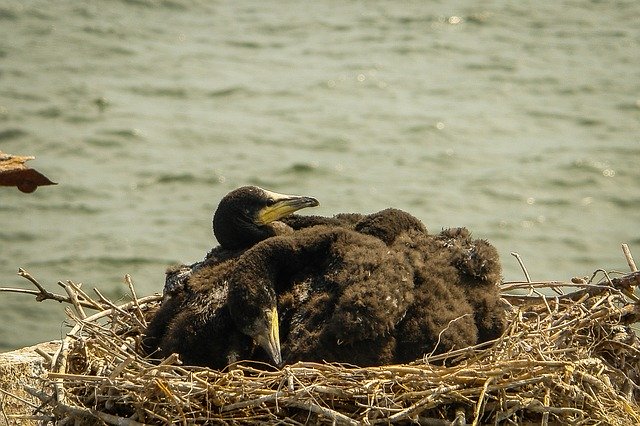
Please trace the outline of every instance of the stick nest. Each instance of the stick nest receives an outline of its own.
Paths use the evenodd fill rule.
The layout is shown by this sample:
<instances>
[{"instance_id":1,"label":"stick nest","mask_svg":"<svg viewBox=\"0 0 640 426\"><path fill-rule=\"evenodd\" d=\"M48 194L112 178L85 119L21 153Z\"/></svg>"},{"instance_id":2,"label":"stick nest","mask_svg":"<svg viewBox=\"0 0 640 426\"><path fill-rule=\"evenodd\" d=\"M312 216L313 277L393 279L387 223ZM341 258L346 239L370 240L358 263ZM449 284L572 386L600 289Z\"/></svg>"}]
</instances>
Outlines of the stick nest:
<instances>
[{"instance_id":1,"label":"stick nest","mask_svg":"<svg viewBox=\"0 0 640 426\"><path fill-rule=\"evenodd\" d=\"M222 372L181 365L176 355L155 363L141 356L140 341L150 311L160 303L160 295L138 298L127 276L133 301L117 306L97 292L99 299L91 298L73 282L60 283L68 293L67 312L74 326L52 357L48 375L44 379L50 392L31 392L43 401L38 413L61 424L191 424L260 422L267 424L344 423L348 424L413 423L432 425L559 423L564 424L640 424L639 392L640 376L640 344L629 324L639 321L640 307L632 289L640 282L640 272L615 278L601 270L590 279L571 282L514 282L502 284L510 324L501 339L404 364L365 368L334 364L298 363L279 370L257 363L239 363ZM40 300L57 296L47 292L37 283ZM36 284L35 280L21 269L21 274ZM87 317L88 307L98 312Z\"/></svg>"}]
</instances>

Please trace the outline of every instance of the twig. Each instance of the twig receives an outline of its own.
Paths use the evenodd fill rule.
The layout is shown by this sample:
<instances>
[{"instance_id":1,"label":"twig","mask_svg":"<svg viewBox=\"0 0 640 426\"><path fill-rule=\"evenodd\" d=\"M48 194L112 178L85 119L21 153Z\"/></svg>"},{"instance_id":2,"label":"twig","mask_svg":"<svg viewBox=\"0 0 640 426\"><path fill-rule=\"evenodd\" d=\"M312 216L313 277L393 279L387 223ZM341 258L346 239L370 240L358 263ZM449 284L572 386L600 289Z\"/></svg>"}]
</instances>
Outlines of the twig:
<instances>
[{"instance_id":1,"label":"twig","mask_svg":"<svg viewBox=\"0 0 640 426\"><path fill-rule=\"evenodd\" d=\"M146 327L147 323L144 316L140 306L138 302L138 298L130 276L129 274L126 274L124 278L125 282L127 285L131 293L133 302L134 302L138 314L137 316L143 326Z\"/></svg>"},{"instance_id":2,"label":"twig","mask_svg":"<svg viewBox=\"0 0 640 426\"><path fill-rule=\"evenodd\" d=\"M72 417L84 419L91 418L99 419L108 424L116 426L145 426L144 424L131 419L120 417L95 410L74 406L66 405L68 404L58 403L55 409L56 413L65 416L72 416Z\"/></svg>"},{"instance_id":3,"label":"twig","mask_svg":"<svg viewBox=\"0 0 640 426\"><path fill-rule=\"evenodd\" d=\"M13 415L4 416L7 422L6 424L10 424L14 422L8 422L8 419L17 420L28 420L41 421L37 424L43 424L56 421L55 416L45 415L21 415L15 414ZM45 421L46 423L41 423ZM4 409L3 412L4 414Z\"/></svg>"},{"instance_id":4,"label":"twig","mask_svg":"<svg viewBox=\"0 0 640 426\"><path fill-rule=\"evenodd\" d=\"M28 393L41 401L40 406L34 411L35 413L42 412L45 407L55 402L55 395L49 395L44 392L40 391L29 386L26 385L22 388Z\"/></svg>"},{"instance_id":5,"label":"twig","mask_svg":"<svg viewBox=\"0 0 640 426\"><path fill-rule=\"evenodd\" d=\"M50 293L48 292L45 294L38 290L33 290L16 288L6 287L0 287L0 292L9 292L26 294L37 295L36 300L40 302L44 300L55 300L59 302L65 302L70 303L70 301L67 297L55 294Z\"/></svg>"},{"instance_id":6,"label":"twig","mask_svg":"<svg viewBox=\"0 0 640 426\"><path fill-rule=\"evenodd\" d=\"M44 294L51 294L46 290L45 290L43 286L32 276L25 270L23 268L19 268L18 272L18 276L19 275L25 278L34 284L39 291Z\"/></svg>"},{"instance_id":7,"label":"twig","mask_svg":"<svg viewBox=\"0 0 640 426\"><path fill-rule=\"evenodd\" d=\"M526 267L523 261L520 256L517 252L511 252L510 254L515 257L519 264L525 276L526 281L531 284L531 279ZM560 295L561 295L565 294L560 291L560 290L553 286L548 287L550 288L555 292Z\"/></svg>"},{"instance_id":8,"label":"twig","mask_svg":"<svg viewBox=\"0 0 640 426\"><path fill-rule=\"evenodd\" d=\"M64 373L66 370L67 361L69 352L70 339L68 336L63 339L58 351L54 354L51 372L56 373ZM65 399L64 386L62 379L55 379L53 383L56 401L59 403L64 403ZM72 331L78 326L77 324Z\"/></svg>"},{"instance_id":9,"label":"twig","mask_svg":"<svg viewBox=\"0 0 640 426\"><path fill-rule=\"evenodd\" d=\"M71 281L67 281L67 285L71 286L75 292L81 296L86 302L92 305L93 305L94 309L98 310L99 311L104 310L107 308L102 305L101 305L93 299L77 284Z\"/></svg>"},{"instance_id":10,"label":"twig","mask_svg":"<svg viewBox=\"0 0 640 426\"><path fill-rule=\"evenodd\" d=\"M186 421L184 413L181 402L171 391L163 382L156 378L154 381L156 386L165 394L165 396L173 402L180 415L182 418L182 423L186 426Z\"/></svg>"},{"instance_id":11,"label":"twig","mask_svg":"<svg viewBox=\"0 0 640 426\"><path fill-rule=\"evenodd\" d=\"M176 364L177 365L181 365L181 363L179 359L179 355L175 353L172 353L172 354L163 360L158 366L164 366Z\"/></svg>"},{"instance_id":12,"label":"twig","mask_svg":"<svg viewBox=\"0 0 640 426\"><path fill-rule=\"evenodd\" d=\"M36 408L37 406L30 402L4 389L0 388L0 392L5 395L17 400L26 405ZM4 406L3 402L0 406Z\"/></svg>"},{"instance_id":13,"label":"twig","mask_svg":"<svg viewBox=\"0 0 640 426\"><path fill-rule=\"evenodd\" d=\"M33 350L37 353L44 358L46 362L50 365L51 365L52 361L52 356L39 347L37 347Z\"/></svg>"},{"instance_id":14,"label":"twig","mask_svg":"<svg viewBox=\"0 0 640 426\"><path fill-rule=\"evenodd\" d=\"M467 423L459 423L456 417L453 422L447 419L443 419L435 418L430 417L418 416L418 423L422 426L465 426Z\"/></svg>"},{"instance_id":15,"label":"twig","mask_svg":"<svg viewBox=\"0 0 640 426\"><path fill-rule=\"evenodd\" d=\"M110 381L111 380L115 380L124 370L127 367L134 361L134 357L128 357L115 368L114 369L109 376Z\"/></svg>"},{"instance_id":16,"label":"twig","mask_svg":"<svg viewBox=\"0 0 640 426\"><path fill-rule=\"evenodd\" d=\"M452 426L465 426L466 424L466 416L465 411L463 407L457 407L455 411L455 418L451 425Z\"/></svg>"},{"instance_id":17,"label":"twig","mask_svg":"<svg viewBox=\"0 0 640 426\"><path fill-rule=\"evenodd\" d=\"M630 287L640 284L640 271L628 274L621 277L611 278L607 272L599 268L590 281L591 283L596 273L601 272L605 275L608 285L600 284L571 284L558 281L527 283L511 282L501 288L501 297L511 300L541 300L544 298L548 298L552 299L556 297L561 300L577 300L585 296L593 296L602 294L608 291L613 291L624 294L636 301L640 300L630 291ZM534 296L528 295L523 295L505 294L504 292L522 288L528 286L532 286L532 288L545 288L563 285L575 287L582 287L582 289L574 292L552 297L543 295Z\"/></svg>"},{"instance_id":18,"label":"twig","mask_svg":"<svg viewBox=\"0 0 640 426\"><path fill-rule=\"evenodd\" d=\"M62 303L73 303L70 297L52 293L45 289L36 279L23 269L19 268L18 275L25 278L33 284L38 290L32 290L16 288L4 287L0 288L0 292L8 292L25 294L36 295L36 301L41 302L45 300L53 300ZM79 301L79 304L84 307L96 309L95 305L86 301Z\"/></svg>"},{"instance_id":19,"label":"twig","mask_svg":"<svg viewBox=\"0 0 640 426\"><path fill-rule=\"evenodd\" d=\"M276 399L280 397L281 398L285 396L285 391L279 391L281 392L276 392L251 400L242 401L222 407L222 412L230 411L235 410L241 408L253 406L258 406L265 403L271 402L275 402Z\"/></svg>"},{"instance_id":20,"label":"twig","mask_svg":"<svg viewBox=\"0 0 640 426\"><path fill-rule=\"evenodd\" d=\"M5 406L4 397L0 397L0 411L3 417L5 424L10 424L9 421L8 417L4 409Z\"/></svg>"},{"instance_id":21,"label":"twig","mask_svg":"<svg viewBox=\"0 0 640 426\"><path fill-rule=\"evenodd\" d=\"M510 254L515 257L523 272L527 281L527 282L531 282L531 279L526 267L525 266L520 256L517 252L511 252Z\"/></svg>"},{"instance_id":22,"label":"twig","mask_svg":"<svg viewBox=\"0 0 640 426\"><path fill-rule=\"evenodd\" d=\"M511 281L504 281L500 286L501 292L514 291L512 290L535 288L563 287L577 287L588 286L588 284L581 284L583 285L561 281L539 281L533 282Z\"/></svg>"},{"instance_id":23,"label":"twig","mask_svg":"<svg viewBox=\"0 0 640 426\"><path fill-rule=\"evenodd\" d=\"M490 377L485 381L477 401L472 426L476 426L481 419L481 415L484 402L485 396L490 385L494 380L496 378Z\"/></svg>"},{"instance_id":24,"label":"twig","mask_svg":"<svg viewBox=\"0 0 640 426\"><path fill-rule=\"evenodd\" d=\"M439 397L445 394L456 391L462 388L462 385L457 384L450 386L439 386L433 393L411 405L411 406L404 410L391 416L387 419L389 423L397 422L398 421L408 419L416 413L422 410L425 405L432 403Z\"/></svg>"},{"instance_id":25,"label":"twig","mask_svg":"<svg viewBox=\"0 0 640 426\"><path fill-rule=\"evenodd\" d=\"M532 412L547 414L566 415L577 415L584 418L585 412L582 410L577 408L565 407L555 407L547 406L537 403L539 404L532 404L522 408Z\"/></svg>"},{"instance_id":26,"label":"twig","mask_svg":"<svg viewBox=\"0 0 640 426\"><path fill-rule=\"evenodd\" d=\"M622 249L625 257L632 273L638 271L636 265L632 256L629 248L627 244L623 243L622 245Z\"/></svg>"},{"instance_id":27,"label":"twig","mask_svg":"<svg viewBox=\"0 0 640 426\"><path fill-rule=\"evenodd\" d=\"M60 283L61 284L69 296L70 300L76 311L80 319L84 319L88 317L87 316L81 305L77 294L74 290L71 285L67 285Z\"/></svg>"},{"instance_id":28,"label":"twig","mask_svg":"<svg viewBox=\"0 0 640 426\"><path fill-rule=\"evenodd\" d=\"M127 316L129 315L125 310L120 307L116 305L102 294L97 288L93 288L94 292L97 294L100 299L101 303L102 302L113 310L117 311L118 312L123 315Z\"/></svg>"},{"instance_id":29,"label":"twig","mask_svg":"<svg viewBox=\"0 0 640 426\"><path fill-rule=\"evenodd\" d=\"M292 398L284 398L280 400L281 405L307 410L324 416L331 420L336 424L345 424L355 426L359 425L360 423L338 412L327 407L323 407L319 405L311 403L305 403Z\"/></svg>"},{"instance_id":30,"label":"twig","mask_svg":"<svg viewBox=\"0 0 640 426\"><path fill-rule=\"evenodd\" d=\"M435 352L441 340L442 334L448 330L451 325L455 322L471 315L471 314L467 313L453 319L449 321L447 325L439 332L437 340L432 351L427 355L424 357L427 363L430 358Z\"/></svg>"}]
</instances>

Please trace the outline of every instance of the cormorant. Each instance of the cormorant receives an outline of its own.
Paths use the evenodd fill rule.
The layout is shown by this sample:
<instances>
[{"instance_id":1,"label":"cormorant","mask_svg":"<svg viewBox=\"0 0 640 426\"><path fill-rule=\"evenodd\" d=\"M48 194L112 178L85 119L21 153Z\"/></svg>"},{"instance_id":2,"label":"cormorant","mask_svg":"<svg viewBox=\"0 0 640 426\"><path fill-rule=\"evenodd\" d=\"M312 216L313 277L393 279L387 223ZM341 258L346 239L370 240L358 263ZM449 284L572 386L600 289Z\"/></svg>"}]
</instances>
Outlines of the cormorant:
<instances>
[{"instance_id":1,"label":"cormorant","mask_svg":"<svg viewBox=\"0 0 640 426\"><path fill-rule=\"evenodd\" d=\"M262 194L273 194L275 198L286 203L287 198L297 197L279 194L256 187L249 186L240 188L229 193L220 203L223 208L219 207L214 218L213 228L220 245L212 249L206 256L204 260L190 265L177 265L167 269L164 290L165 295L181 291L189 276L200 267L219 263L232 257L236 257L251 245L250 241L259 238L259 232L251 232L242 221L233 220L240 210L233 205L242 204L243 198L247 200L246 205L252 205L252 198ZM343 227L365 234L376 236L389 245L397 236L410 229L426 232L423 224L415 217L401 210L389 208L373 214L365 215L358 213L340 213L330 217L311 215L302 216L292 213L298 209L318 205L318 201L310 197L299 197L298 203L310 203L301 207L289 206L290 214L286 208L282 210L286 215L270 223L263 232L269 236L286 234L293 231L320 225ZM252 233L254 237L235 237L244 233L243 229ZM268 217L270 213L263 213L262 217ZM244 247L238 249L232 248L239 245ZM221 209L224 214L218 213Z\"/></svg>"},{"instance_id":2,"label":"cormorant","mask_svg":"<svg viewBox=\"0 0 640 426\"><path fill-rule=\"evenodd\" d=\"M474 316L478 332L478 341L482 342L498 338L502 333L506 325L503 306L500 297L498 285L501 279L502 272L498 253L495 247L485 240L481 239L472 239L469 230L465 228L450 228L440 233L436 238L439 244L439 248L449 259L458 272L457 286L462 289L474 311Z\"/></svg>"},{"instance_id":3,"label":"cormorant","mask_svg":"<svg viewBox=\"0 0 640 426\"><path fill-rule=\"evenodd\" d=\"M451 228L434 235L412 232L401 236L394 244L394 248L403 251L414 272L414 302L397 328L398 343L397 362L408 362L425 355L441 353L497 338L503 332L505 324L504 308L501 304L498 284L501 277L501 268L496 249L484 240L472 240L467 228Z\"/></svg>"},{"instance_id":4,"label":"cormorant","mask_svg":"<svg viewBox=\"0 0 640 426\"><path fill-rule=\"evenodd\" d=\"M209 252L203 261L188 265L180 265L167 269L164 290L165 295L170 295L181 291L191 274L203 266L210 266L237 256L242 252L257 242L272 236L290 232L292 228L280 220L302 208L319 206L318 201L312 197L282 194L266 190L256 186L243 186L232 191L222 198L214 214L212 224L213 232L219 244Z\"/></svg>"},{"instance_id":5,"label":"cormorant","mask_svg":"<svg viewBox=\"0 0 640 426\"><path fill-rule=\"evenodd\" d=\"M265 317L274 309L280 310L280 334L283 361L288 363L301 360L349 362L360 365L378 365L393 362L395 350L395 328L412 302L413 273L398 253L392 250L380 239L339 226L319 226L301 229L292 234L275 237L258 243L239 257L229 281L229 309L240 330L253 337L250 325L258 323L255 318Z\"/></svg>"},{"instance_id":6,"label":"cormorant","mask_svg":"<svg viewBox=\"0 0 640 426\"><path fill-rule=\"evenodd\" d=\"M171 269L167 273L162 304L153 317L146 331L143 346L146 353L166 356L174 352L178 352L186 363L221 368L236 360L250 358L254 351L251 340L248 336L238 332L230 318L227 305L228 284L224 277L232 270L239 255L252 245L261 240L278 234L292 232L291 228L277 221L297 210L318 205L318 201L310 197L279 194L253 186L245 186L232 191L221 200L213 217L213 231L220 245L212 250L204 261L188 266L184 265ZM259 337L260 343L271 356L277 359L280 352L277 340ZM269 324L277 331L278 321ZM265 336L273 335L274 330L268 330Z\"/></svg>"},{"instance_id":7,"label":"cormorant","mask_svg":"<svg viewBox=\"0 0 640 426\"><path fill-rule=\"evenodd\" d=\"M397 339L396 362L408 362L429 353L436 354L497 338L504 331L505 323L504 308L500 300L498 284L501 278L501 267L497 250L485 240L473 240L467 228L451 228L430 236L422 222L410 214L397 209L390 208L365 216L344 215L352 220L347 224L356 231L377 237L398 253L402 253L414 276L414 300L397 329Z\"/></svg>"},{"instance_id":8,"label":"cormorant","mask_svg":"<svg viewBox=\"0 0 640 426\"><path fill-rule=\"evenodd\" d=\"M283 361L288 363L301 360L348 362L362 366L411 361L431 353L439 353L468 346L497 337L504 329L504 309L500 306L497 283L500 276L500 267L495 249L486 242L471 240L467 229L446 230L436 236L429 235L421 222L407 213L392 208L359 219L353 228L324 225L301 229L292 234L266 240L254 246L239 258L230 280L229 304L232 317L244 332L243 321L255 322L244 308L251 305L274 308L276 300L281 319L280 334ZM246 283L259 283L248 290ZM257 307L251 312L261 312Z\"/></svg>"},{"instance_id":9,"label":"cormorant","mask_svg":"<svg viewBox=\"0 0 640 426\"><path fill-rule=\"evenodd\" d=\"M424 355L472 345L498 336L504 328L504 312L499 303L497 283L500 277L500 266L495 249L484 241L471 239L465 228L459 228L430 235L418 219L401 210L388 209L370 215L342 214L330 218L292 215L279 218L278 224L260 237L250 231L255 220L235 220L232 216L256 217L241 199L257 192L245 189L230 199L240 206L214 218L214 231L221 244L204 261L179 271L182 291L168 290L169 296L148 329L153 348L160 346L162 355L178 352L186 363L221 368L238 359L269 359L276 364L301 360L348 362L364 366L415 360ZM307 198L302 207L318 204L316 200ZM251 203L254 211L263 208ZM226 232L218 233L223 225Z\"/></svg>"},{"instance_id":10,"label":"cormorant","mask_svg":"<svg viewBox=\"0 0 640 426\"><path fill-rule=\"evenodd\" d=\"M179 354L182 362L188 365L197 365L220 369L238 360L255 358L255 345L250 337L238 331L234 322L230 315L227 304L228 292L227 276L234 267L234 259L211 267L201 268L190 277L189 290L181 293L177 296L164 299L157 314L152 318L143 341L147 354L162 358L166 357L175 352Z\"/></svg>"},{"instance_id":11,"label":"cormorant","mask_svg":"<svg viewBox=\"0 0 640 426\"><path fill-rule=\"evenodd\" d=\"M213 221L213 231L220 245L226 249L244 249L269 237L277 235L283 232L283 226L278 221L296 211L306 207L314 207L319 205L318 201L314 198L306 196L299 196L280 194L254 186L245 186L231 192L222 199L214 214Z\"/></svg>"}]
</instances>

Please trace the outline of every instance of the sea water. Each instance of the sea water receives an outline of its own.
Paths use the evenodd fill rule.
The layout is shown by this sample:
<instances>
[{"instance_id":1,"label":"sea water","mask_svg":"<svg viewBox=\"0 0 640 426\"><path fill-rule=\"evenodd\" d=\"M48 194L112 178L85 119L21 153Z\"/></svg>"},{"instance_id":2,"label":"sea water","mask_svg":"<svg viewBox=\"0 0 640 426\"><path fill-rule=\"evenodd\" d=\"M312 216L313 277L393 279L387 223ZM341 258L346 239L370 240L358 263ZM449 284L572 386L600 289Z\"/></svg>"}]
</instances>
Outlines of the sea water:
<instances>
[{"instance_id":1,"label":"sea water","mask_svg":"<svg viewBox=\"0 0 640 426\"><path fill-rule=\"evenodd\" d=\"M181 0L3 1L0 5L0 151L38 157L29 164L59 183L26 195L13 188L0 188L0 287L35 288L15 272L24 267L52 292L65 294L56 282L70 280L119 300L127 292L122 276L130 274L140 296L162 291L165 268L173 263L199 261L214 244L210 219L219 199L233 188L252 183L275 191L317 197L322 204L308 213L373 212L392 206L412 212L433 232L452 226L467 226L476 237L489 239L501 252L505 280L522 280L524 275L511 252L518 252L534 281L589 276L596 268L628 270L619 245L625 241L640 259L640 2L629 1L313 1L212 1ZM0 293L0 351L63 336L67 329L62 305L51 301L36 303L34 296Z\"/></svg>"}]
</instances>

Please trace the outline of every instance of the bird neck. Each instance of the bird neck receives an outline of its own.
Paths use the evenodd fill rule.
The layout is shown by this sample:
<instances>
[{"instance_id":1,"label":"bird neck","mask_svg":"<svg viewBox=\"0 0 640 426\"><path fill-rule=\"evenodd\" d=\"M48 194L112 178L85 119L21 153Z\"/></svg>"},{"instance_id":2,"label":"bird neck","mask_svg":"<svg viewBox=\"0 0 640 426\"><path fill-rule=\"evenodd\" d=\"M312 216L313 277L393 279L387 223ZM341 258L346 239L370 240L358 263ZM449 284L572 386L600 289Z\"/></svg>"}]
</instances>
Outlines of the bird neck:
<instances>
[{"instance_id":1,"label":"bird neck","mask_svg":"<svg viewBox=\"0 0 640 426\"><path fill-rule=\"evenodd\" d=\"M214 216L213 230L214 228L214 234L220 245L227 249L246 249L265 239L276 235L276 231L271 224L260 226L251 223L240 221L236 221L233 223L228 223Z\"/></svg>"}]
</instances>

